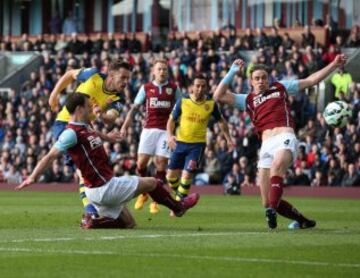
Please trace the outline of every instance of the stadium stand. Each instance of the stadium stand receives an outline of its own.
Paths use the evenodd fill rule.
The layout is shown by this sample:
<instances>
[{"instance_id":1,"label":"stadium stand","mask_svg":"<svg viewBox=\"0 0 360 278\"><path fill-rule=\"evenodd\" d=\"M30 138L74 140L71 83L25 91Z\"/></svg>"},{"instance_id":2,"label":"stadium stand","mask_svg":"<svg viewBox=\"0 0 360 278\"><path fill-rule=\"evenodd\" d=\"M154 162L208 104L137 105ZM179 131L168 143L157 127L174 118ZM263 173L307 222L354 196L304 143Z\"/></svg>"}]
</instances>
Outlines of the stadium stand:
<instances>
[{"instance_id":1,"label":"stadium stand","mask_svg":"<svg viewBox=\"0 0 360 278\"><path fill-rule=\"evenodd\" d=\"M85 67L96 67L105 73L110 60L122 57L135 66L127 91L123 112L116 122L115 127L119 129L140 86L150 79L150 69L155 56L168 57L171 76L185 93L190 82L196 72L206 72L209 77L211 95L232 61L244 50L255 50L247 69L255 63L264 63L271 67L271 77L275 80L303 78L329 63L343 47L360 47L360 29L355 25L347 38L343 37L337 38L335 44L330 44L323 28L309 29L305 28L301 37L298 29L282 29L280 33L274 28L266 30L245 30L237 31L193 33L170 33L166 46L161 49L152 49L151 37L142 34L110 34L58 36L42 36L29 38L26 34L19 38L4 37L0 42L0 51L37 51L42 54L43 60L38 70L31 72L29 79L22 83L19 92L9 88L6 93L0 93L0 178L7 182L19 182L32 171L37 161L46 154L52 142L52 124L55 116L48 108L48 97L54 85L67 69ZM325 123L321 113L309 94L302 94L299 98L290 97L292 108L291 113L295 116L297 136L301 139L299 156L285 180L288 185L335 186L353 186L360 185L360 125L359 121L360 109L360 88L356 83L352 83L347 94L340 94L340 99L345 98L352 105L353 117L345 129L330 129ZM237 188L244 186L255 186L257 148L260 143L245 112L227 107L222 107L224 115L230 124L230 131L237 146L230 154L218 127L211 122L209 129L207 149L202 170L194 180L199 185L211 183L223 184L228 194L238 194ZM136 166L136 154L143 115L141 110L136 116L133 126L129 128L128 135L124 142L115 144L105 143L105 149L109 153L116 175L134 174ZM62 160L57 160L39 182L68 182L73 180L72 169L64 165ZM235 78L231 88L237 93L247 93L249 88L246 74ZM94 127L100 130L109 130L100 122L96 122ZM70 87L65 90L70 93L75 87ZM61 99L62 105L66 97L65 93ZM155 55L152 50L160 50Z\"/></svg>"}]
</instances>

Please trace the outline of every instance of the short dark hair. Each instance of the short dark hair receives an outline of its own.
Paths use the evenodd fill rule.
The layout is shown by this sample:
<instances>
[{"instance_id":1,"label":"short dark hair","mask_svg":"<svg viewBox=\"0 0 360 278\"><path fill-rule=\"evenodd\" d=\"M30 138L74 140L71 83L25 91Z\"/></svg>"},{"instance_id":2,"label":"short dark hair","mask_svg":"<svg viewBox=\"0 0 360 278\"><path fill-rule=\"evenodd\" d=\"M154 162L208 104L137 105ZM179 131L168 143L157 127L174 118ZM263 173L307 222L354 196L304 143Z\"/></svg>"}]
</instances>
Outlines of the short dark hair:
<instances>
[{"instance_id":1,"label":"short dark hair","mask_svg":"<svg viewBox=\"0 0 360 278\"><path fill-rule=\"evenodd\" d=\"M123 68L130 71L132 70L132 68L131 64L126 61L122 59L117 59L109 63L108 71L116 71L122 68Z\"/></svg>"},{"instance_id":2,"label":"short dark hair","mask_svg":"<svg viewBox=\"0 0 360 278\"><path fill-rule=\"evenodd\" d=\"M255 71L259 70L263 70L264 71L268 74L269 74L269 69L266 65L262 64L255 64L250 70L249 73L251 78L252 76L252 75Z\"/></svg>"},{"instance_id":3,"label":"short dark hair","mask_svg":"<svg viewBox=\"0 0 360 278\"><path fill-rule=\"evenodd\" d=\"M206 75L201 73L196 73L193 78L192 80L192 84L194 84L194 82L196 79L205 80L206 84L208 84L208 79Z\"/></svg>"},{"instance_id":4,"label":"short dark hair","mask_svg":"<svg viewBox=\"0 0 360 278\"><path fill-rule=\"evenodd\" d=\"M85 106L86 98L87 100L88 96L82 93L75 92L70 94L69 94L66 100L65 106L70 114L73 114L78 106Z\"/></svg>"}]
</instances>

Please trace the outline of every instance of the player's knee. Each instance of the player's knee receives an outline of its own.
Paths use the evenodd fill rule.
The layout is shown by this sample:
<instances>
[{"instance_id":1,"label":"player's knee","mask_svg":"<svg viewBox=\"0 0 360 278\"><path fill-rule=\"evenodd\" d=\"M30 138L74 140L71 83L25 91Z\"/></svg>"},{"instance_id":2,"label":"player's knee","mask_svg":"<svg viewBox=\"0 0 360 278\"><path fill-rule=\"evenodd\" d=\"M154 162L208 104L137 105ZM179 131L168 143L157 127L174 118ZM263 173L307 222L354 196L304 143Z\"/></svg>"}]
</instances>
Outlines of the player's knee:
<instances>
[{"instance_id":1,"label":"player's knee","mask_svg":"<svg viewBox=\"0 0 360 278\"><path fill-rule=\"evenodd\" d=\"M157 184L158 181L155 178L151 177L147 177L145 178L139 178L139 192L137 193L143 194L141 193L150 192L152 191L156 188Z\"/></svg>"}]
</instances>

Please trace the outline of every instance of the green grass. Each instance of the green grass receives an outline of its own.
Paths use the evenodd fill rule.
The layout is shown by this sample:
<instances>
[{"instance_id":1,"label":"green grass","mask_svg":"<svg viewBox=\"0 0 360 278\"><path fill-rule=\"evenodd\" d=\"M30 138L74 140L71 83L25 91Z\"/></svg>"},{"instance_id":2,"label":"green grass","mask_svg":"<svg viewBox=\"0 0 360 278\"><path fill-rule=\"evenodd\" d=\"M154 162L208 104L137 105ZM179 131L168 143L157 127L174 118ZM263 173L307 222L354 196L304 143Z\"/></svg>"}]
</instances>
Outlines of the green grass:
<instances>
[{"instance_id":1,"label":"green grass","mask_svg":"<svg viewBox=\"0 0 360 278\"><path fill-rule=\"evenodd\" d=\"M346 200L299 198L288 198L306 214L317 220L319 226L313 230L290 231L286 228L289 221L279 217L279 228L277 232L268 232L264 218L264 212L257 197L202 196L199 205L181 218L169 218L167 209L163 208L158 216L150 216L147 206L143 211L134 212L138 225L135 230L102 230L82 231L78 225L81 213L77 193L15 192L0 192L0 277L186 277L356 277L360 277L360 202L356 200Z\"/></svg>"}]
</instances>

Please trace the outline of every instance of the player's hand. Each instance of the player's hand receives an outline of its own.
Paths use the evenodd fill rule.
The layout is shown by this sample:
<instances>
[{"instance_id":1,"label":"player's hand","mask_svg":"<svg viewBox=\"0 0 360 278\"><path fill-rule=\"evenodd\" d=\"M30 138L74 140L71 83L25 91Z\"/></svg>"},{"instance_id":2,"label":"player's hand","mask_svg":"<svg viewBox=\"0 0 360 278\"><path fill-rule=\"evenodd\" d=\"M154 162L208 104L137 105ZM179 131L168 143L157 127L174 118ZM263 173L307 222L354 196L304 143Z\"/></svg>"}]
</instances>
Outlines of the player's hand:
<instances>
[{"instance_id":1,"label":"player's hand","mask_svg":"<svg viewBox=\"0 0 360 278\"><path fill-rule=\"evenodd\" d=\"M122 127L119 133L121 140L124 140L126 138L127 132L126 133L126 128L124 128Z\"/></svg>"},{"instance_id":2,"label":"player's hand","mask_svg":"<svg viewBox=\"0 0 360 278\"><path fill-rule=\"evenodd\" d=\"M56 112L59 105L59 102L57 97L50 96L49 100L49 104L51 111Z\"/></svg>"},{"instance_id":3,"label":"player's hand","mask_svg":"<svg viewBox=\"0 0 360 278\"><path fill-rule=\"evenodd\" d=\"M241 59L236 59L233 63L230 69L231 72L238 73L242 71L245 66L245 62Z\"/></svg>"},{"instance_id":4,"label":"player's hand","mask_svg":"<svg viewBox=\"0 0 360 278\"><path fill-rule=\"evenodd\" d=\"M34 183L35 180L30 176L31 177L26 178L21 184L15 187L16 192L17 191L21 190L26 187Z\"/></svg>"},{"instance_id":5,"label":"player's hand","mask_svg":"<svg viewBox=\"0 0 360 278\"><path fill-rule=\"evenodd\" d=\"M110 143L114 143L119 142L123 140L121 135L120 132L121 131L113 130L111 132L107 133L108 138Z\"/></svg>"},{"instance_id":6,"label":"player's hand","mask_svg":"<svg viewBox=\"0 0 360 278\"><path fill-rule=\"evenodd\" d=\"M338 54L335 58L333 62L336 67L341 67L345 65L347 61L347 56L344 54Z\"/></svg>"},{"instance_id":7,"label":"player's hand","mask_svg":"<svg viewBox=\"0 0 360 278\"><path fill-rule=\"evenodd\" d=\"M174 150L176 147L176 136L170 136L168 139L168 147L172 150Z\"/></svg>"}]
</instances>

